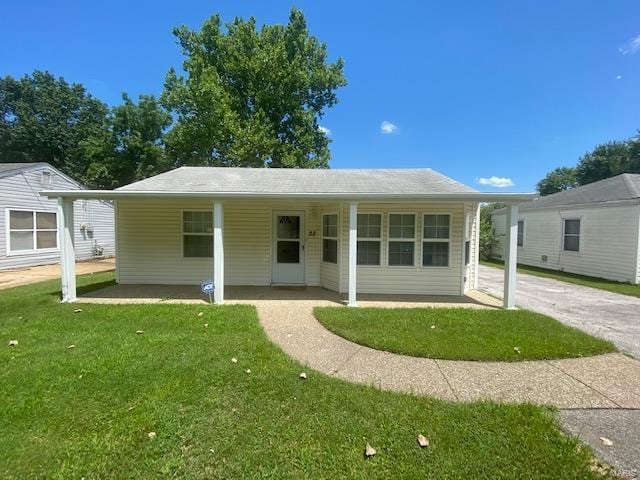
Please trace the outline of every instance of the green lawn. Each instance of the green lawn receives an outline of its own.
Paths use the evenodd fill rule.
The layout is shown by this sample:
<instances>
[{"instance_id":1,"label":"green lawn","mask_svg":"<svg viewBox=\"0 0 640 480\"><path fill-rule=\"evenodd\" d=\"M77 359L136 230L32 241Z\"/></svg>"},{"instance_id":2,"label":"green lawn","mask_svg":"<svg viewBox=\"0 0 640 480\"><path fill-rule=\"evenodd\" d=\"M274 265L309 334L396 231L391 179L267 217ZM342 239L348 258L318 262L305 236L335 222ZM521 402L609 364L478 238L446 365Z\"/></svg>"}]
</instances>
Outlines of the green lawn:
<instances>
[{"instance_id":1,"label":"green lawn","mask_svg":"<svg viewBox=\"0 0 640 480\"><path fill-rule=\"evenodd\" d=\"M604 290L625 295L640 297L640 285L619 282L593 277L586 276L565 272L519 264L517 270L519 272L566 282L575 284ZM481 261L482 264L498 268L504 268L504 262L496 260Z\"/></svg>"},{"instance_id":2,"label":"green lawn","mask_svg":"<svg viewBox=\"0 0 640 480\"><path fill-rule=\"evenodd\" d=\"M251 306L143 305L118 306L57 304L57 282L49 282L0 292L0 478L254 478L583 479L601 478L591 470L591 452L560 432L551 410L530 405L513 406L488 403L459 404L386 392L333 379L309 370L306 382L297 378L303 368L267 340ZM100 274L78 279L83 288L111 283L111 274ZM415 441L419 432L430 438L431 446L421 451ZM379 453L366 461L362 453L368 441ZM20 343L13 348L7 344L14 339Z\"/></svg>"},{"instance_id":3,"label":"green lawn","mask_svg":"<svg viewBox=\"0 0 640 480\"><path fill-rule=\"evenodd\" d=\"M425 308L403 309L324 307L313 310L316 318L331 331L356 343L382 350L419 357L459 360L511 361L568 358L593 355L615 351L613 344L562 324L548 316L524 310L472 309L468 308Z\"/></svg>"}]
</instances>

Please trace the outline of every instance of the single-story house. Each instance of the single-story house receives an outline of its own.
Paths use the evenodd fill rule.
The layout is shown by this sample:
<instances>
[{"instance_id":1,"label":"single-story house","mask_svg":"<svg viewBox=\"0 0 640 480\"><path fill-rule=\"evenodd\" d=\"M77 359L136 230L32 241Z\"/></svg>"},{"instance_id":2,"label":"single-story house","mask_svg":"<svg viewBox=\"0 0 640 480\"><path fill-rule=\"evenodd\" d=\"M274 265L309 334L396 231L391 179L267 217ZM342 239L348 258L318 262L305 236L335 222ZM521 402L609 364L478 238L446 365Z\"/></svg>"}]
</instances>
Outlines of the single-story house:
<instances>
[{"instance_id":1,"label":"single-story house","mask_svg":"<svg viewBox=\"0 0 640 480\"><path fill-rule=\"evenodd\" d=\"M538 198L519 207L517 251L518 263L623 282L640 283L640 174L623 174L617 176L558 193ZM503 242L505 231L506 209L493 211L492 218L493 226L499 241L491 253L498 259L505 257Z\"/></svg>"},{"instance_id":2,"label":"single-story house","mask_svg":"<svg viewBox=\"0 0 640 480\"><path fill-rule=\"evenodd\" d=\"M68 191L79 191L85 189L82 185L47 163L0 163L0 207L2 211L0 215L0 269L5 269L57 263L60 257L59 242L58 201L39 195L43 189L58 189ZM114 211L113 206L109 201L84 199L75 203L73 228L75 241L75 255L77 260L86 260L98 257L114 256L115 252Z\"/></svg>"},{"instance_id":3,"label":"single-story house","mask_svg":"<svg viewBox=\"0 0 640 480\"><path fill-rule=\"evenodd\" d=\"M346 294L349 305L356 305L356 293L460 295L477 286L479 202L495 201L515 204L532 198L533 194L482 193L429 169L359 170L182 167L111 191L48 190L42 194L59 200L64 223L75 202L87 198L112 200L115 204L116 228L116 281L121 284L197 284L211 277L215 283L215 302L223 302L225 285L295 285L318 286ZM75 301L74 247L72 234L63 239L63 301ZM505 303L513 308L515 284L515 267L507 270L508 285Z\"/></svg>"}]
</instances>

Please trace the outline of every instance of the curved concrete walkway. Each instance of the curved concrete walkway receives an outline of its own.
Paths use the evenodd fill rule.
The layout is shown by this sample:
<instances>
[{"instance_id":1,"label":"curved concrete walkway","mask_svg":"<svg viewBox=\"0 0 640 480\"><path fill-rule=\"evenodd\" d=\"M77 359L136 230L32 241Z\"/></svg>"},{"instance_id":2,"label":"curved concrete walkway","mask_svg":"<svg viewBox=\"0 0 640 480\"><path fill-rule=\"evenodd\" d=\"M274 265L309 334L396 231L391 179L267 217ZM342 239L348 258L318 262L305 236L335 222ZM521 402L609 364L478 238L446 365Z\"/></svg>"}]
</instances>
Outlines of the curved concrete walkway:
<instances>
[{"instance_id":1,"label":"curved concrete walkway","mask_svg":"<svg viewBox=\"0 0 640 480\"><path fill-rule=\"evenodd\" d=\"M447 400L468 401L487 399L505 402L528 402L551 405L561 408L640 408L640 362L620 354L609 354L592 357L552 361L494 362L481 362L438 360L405 356L376 350L353 343L328 331L313 317L313 307L325 305L336 306L334 302L308 301L263 300L250 302L256 305L260 321L269 339L278 345L290 356L313 369L352 382L371 385L384 389L431 396Z\"/></svg>"}]
</instances>

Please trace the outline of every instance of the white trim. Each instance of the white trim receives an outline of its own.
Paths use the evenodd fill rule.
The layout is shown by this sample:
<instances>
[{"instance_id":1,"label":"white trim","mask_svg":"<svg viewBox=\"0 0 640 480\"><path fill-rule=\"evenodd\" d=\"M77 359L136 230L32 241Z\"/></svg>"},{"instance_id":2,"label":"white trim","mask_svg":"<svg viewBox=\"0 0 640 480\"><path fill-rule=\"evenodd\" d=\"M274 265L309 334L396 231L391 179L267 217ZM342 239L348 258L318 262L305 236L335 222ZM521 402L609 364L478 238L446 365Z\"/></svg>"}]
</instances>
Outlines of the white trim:
<instances>
[{"instance_id":1,"label":"white trim","mask_svg":"<svg viewBox=\"0 0 640 480\"><path fill-rule=\"evenodd\" d=\"M215 288L214 293L214 300L216 304L222 304L224 301L224 217L223 204L219 201L215 201L211 213L213 217L213 278Z\"/></svg>"},{"instance_id":2,"label":"white trim","mask_svg":"<svg viewBox=\"0 0 640 480\"><path fill-rule=\"evenodd\" d=\"M321 229L320 262L329 265L338 265L339 260L340 256L340 243L339 239L340 231L340 222L339 215L338 211L331 210L321 213ZM328 240L336 240L336 262L328 262L324 260L324 242L325 238ZM324 216L336 215L336 237L325 237L324 232Z\"/></svg>"},{"instance_id":3,"label":"white trim","mask_svg":"<svg viewBox=\"0 0 640 480\"><path fill-rule=\"evenodd\" d=\"M470 240L471 234L470 215L467 211L468 203L463 204L462 218L463 222L462 229L462 236L460 258L460 295L464 295L465 291L465 280L468 269L468 265L466 261L466 243L469 242L469 264L471 261L471 245ZM451 237L451 216L449 222L449 237ZM423 236L424 234L424 224L423 226Z\"/></svg>"},{"instance_id":4,"label":"white trim","mask_svg":"<svg viewBox=\"0 0 640 480\"><path fill-rule=\"evenodd\" d=\"M504 308L511 309L515 308L516 295L517 257L517 235L518 205L513 204L507 207L505 250L504 287L503 304Z\"/></svg>"},{"instance_id":5,"label":"white trim","mask_svg":"<svg viewBox=\"0 0 640 480\"><path fill-rule=\"evenodd\" d=\"M40 254L53 253L59 252L60 240L60 236L58 226L58 211L51 211L35 209L6 207L5 210L5 233L6 243L5 248L7 257L16 256ZM28 212L32 213L33 225L33 229L10 229L10 211ZM11 240L10 236L11 232L32 232L32 249L11 251ZM42 248L37 248L37 231L47 232L56 231L56 247ZM46 213L56 215L56 229L37 229L37 213Z\"/></svg>"},{"instance_id":6,"label":"white trim","mask_svg":"<svg viewBox=\"0 0 640 480\"><path fill-rule=\"evenodd\" d=\"M583 216L566 216L568 217L561 216L562 225L561 228L561 237L560 254L577 255L581 253L583 245L582 244L582 228L583 222L582 220ZM570 236L578 237L578 250L567 250L564 248L565 244L565 229L567 220L579 220L579 234L566 234Z\"/></svg>"},{"instance_id":7,"label":"white trim","mask_svg":"<svg viewBox=\"0 0 640 480\"><path fill-rule=\"evenodd\" d=\"M203 257L188 256L188 257L184 255L184 239L185 235L192 236L211 236L213 241L214 228L215 218L212 218L212 232L210 233L203 232L197 233L184 232L184 212L202 212L209 213L213 216L213 209L191 208L180 208L180 230L181 234L180 241L181 247L180 258L185 259L206 259L213 258L215 251L211 257L207 256Z\"/></svg>"},{"instance_id":8,"label":"white trim","mask_svg":"<svg viewBox=\"0 0 640 480\"><path fill-rule=\"evenodd\" d=\"M348 306L353 307L357 307L357 227L358 205L356 202L352 202L349 207L349 224L348 273Z\"/></svg>"},{"instance_id":9,"label":"white trim","mask_svg":"<svg viewBox=\"0 0 640 480\"><path fill-rule=\"evenodd\" d=\"M118 202L116 199L113 203L114 223L114 244L115 266L115 279L116 283L120 284L120 267L119 244L119 230L118 225L119 221L118 210Z\"/></svg>"},{"instance_id":10,"label":"white trim","mask_svg":"<svg viewBox=\"0 0 640 480\"><path fill-rule=\"evenodd\" d=\"M418 214L414 211L389 211L387 214L387 230L386 241L387 245L386 252L386 267L397 268L416 268L417 264L416 246L416 242L418 238L417 232L418 222ZM414 238L391 238L390 233L391 223L390 219L391 215L414 215ZM399 243L402 242L406 243L413 242L414 246L413 253L413 265L390 265L390 244L393 242Z\"/></svg>"},{"instance_id":11,"label":"white trim","mask_svg":"<svg viewBox=\"0 0 640 480\"><path fill-rule=\"evenodd\" d=\"M537 193L484 193L480 192L458 193L437 193L413 194L391 193L374 193L328 192L313 193L299 192L280 193L272 192L214 192L180 191L146 191L124 190L42 190L39 195L55 198L61 197L101 199L109 200L117 198L195 198L205 198L264 199L302 199L306 201L315 200L332 200L379 203L410 202L446 202L444 203L470 201L493 202L526 202L538 197Z\"/></svg>"},{"instance_id":12,"label":"white trim","mask_svg":"<svg viewBox=\"0 0 640 480\"><path fill-rule=\"evenodd\" d=\"M420 268L427 269L436 269L440 270L453 268L451 260L452 251L451 251L453 223L454 212L448 211L440 211L434 212L428 211L426 212L421 212L421 219L420 250L421 255L419 265ZM449 218L449 236L447 239L429 238L425 238L424 233L425 224L424 217L428 215L447 215ZM449 243L448 262L446 266L428 265L424 265L424 254L423 245L425 242L430 243ZM461 262L464 268L464 224L463 225L463 249L461 255ZM462 216L464 222L465 212L465 208L463 204Z\"/></svg>"},{"instance_id":13,"label":"white trim","mask_svg":"<svg viewBox=\"0 0 640 480\"><path fill-rule=\"evenodd\" d=\"M271 274L270 276L272 285L307 285L307 280L306 276L307 272L306 224L307 209L300 210L271 210L271 235L270 239L271 243ZM276 220L277 216L300 216L299 244L300 256L299 256L302 272L302 282L289 282L275 281L274 278L275 267L277 262L277 243L278 239L277 234ZM296 239L279 239L283 241L296 241Z\"/></svg>"},{"instance_id":14,"label":"white trim","mask_svg":"<svg viewBox=\"0 0 640 480\"><path fill-rule=\"evenodd\" d=\"M374 237L359 237L357 233L357 217L356 220L356 257L357 255L357 241L379 242L379 264L357 264L357 256L356 259L357 268L364 268L368 269L375 268L379 268L384 266L383 258L384 248L383 242L384 234L383 236L384 228L384 213L380 211L359 211L358 209L357 215L378 215L380 218L380 235L378 238Z\"/></svg>"},{"instance_id":15,"label":"white trim","mask_svg":"<svg viewBox=\"0 0 640 480\"><path fill-rule=\"evenodd\" d=\"M62 303L69 303L74 302L77 298L76 285L75 262L74 227L74 210L73 199L64 199L60 198L58 201L57 224L60 235L60 254Z\"/></svg>"}]
</instances>

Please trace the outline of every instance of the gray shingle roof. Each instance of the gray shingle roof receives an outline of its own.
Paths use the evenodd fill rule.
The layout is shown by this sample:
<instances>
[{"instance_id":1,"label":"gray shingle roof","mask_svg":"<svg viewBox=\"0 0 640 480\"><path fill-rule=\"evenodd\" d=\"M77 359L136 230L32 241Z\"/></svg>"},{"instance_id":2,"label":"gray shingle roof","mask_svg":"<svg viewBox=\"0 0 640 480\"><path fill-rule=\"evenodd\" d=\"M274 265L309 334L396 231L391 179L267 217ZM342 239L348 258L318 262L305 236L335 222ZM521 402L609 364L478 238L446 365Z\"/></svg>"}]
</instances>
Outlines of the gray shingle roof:
<instances>
[{"instance_id":1,"label":"gray shingle roof","mask_svg":"<svg viewBox=\"0 0 640 480\"><path fill-rule=\"evenodd\" d=\"M552 208L585 204L601 203L636 199L640 199L640 174L622 174L617 176L589 184L566 191L538 198L533 201L520 206L520 211L528 211L546 208Z\"/></svg>"},{"instance_id":2,"label":"gray shingle roof","mask_svg":"<svg viewBox=\"0 0 640 480\"><path fill-rule=\"evenodd\" d=\"M42 162L36 162L34 163L0 163L0 174L8 172L15 170L21 170L32 167L37 166L44 166L49 164Z\"/></svg>"},{"instance_id":3,"label":"gray shingle roof","mask_svg":"<svg viewBox=\"0 0 640 480\"><path fill-rule=\"evenodd\" d=\"M208 167L182 167L120 188L121 191L168 192L240 193L314 194L323 193L387 193L426 194L469 193L477 191L469 187L430 169L299 169Z\"/></svg>"}]
</instances>

